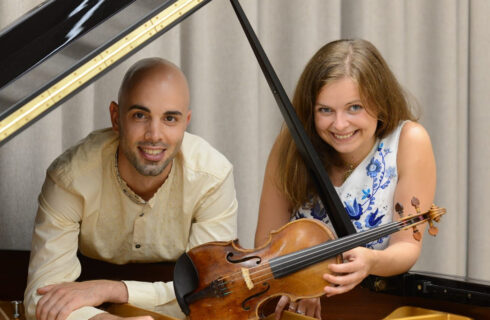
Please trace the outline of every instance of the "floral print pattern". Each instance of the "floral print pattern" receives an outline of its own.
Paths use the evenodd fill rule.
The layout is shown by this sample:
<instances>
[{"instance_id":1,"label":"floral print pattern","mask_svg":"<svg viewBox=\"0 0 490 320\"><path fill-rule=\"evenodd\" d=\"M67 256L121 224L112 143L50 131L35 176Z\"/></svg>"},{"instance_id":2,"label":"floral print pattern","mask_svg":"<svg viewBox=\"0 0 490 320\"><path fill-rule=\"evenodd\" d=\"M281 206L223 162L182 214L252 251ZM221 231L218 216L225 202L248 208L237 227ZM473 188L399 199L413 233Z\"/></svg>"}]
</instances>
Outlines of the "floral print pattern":
<instances>
[{"instance_id":1,"label":"floral print pattern","mask_svg":"<svg viewBox=\"0 0 490 320\"><path fill-rule=\"evenodd\" d=\"M397 180L396 156L399 136L403 123L393 133L384 139L378 142L366 158L354 171L341 187L336 188L342 201L346 211L358 232L374 228L391 221L393 208L393 198ZM321 202L317 198L313 198L296 212L292 219L309 218L318 219L330 225L329 218ZM366 244L366 248L381 249L387 247L388 237L384 237L375 241Z\"/></svg>"}]
</instances>

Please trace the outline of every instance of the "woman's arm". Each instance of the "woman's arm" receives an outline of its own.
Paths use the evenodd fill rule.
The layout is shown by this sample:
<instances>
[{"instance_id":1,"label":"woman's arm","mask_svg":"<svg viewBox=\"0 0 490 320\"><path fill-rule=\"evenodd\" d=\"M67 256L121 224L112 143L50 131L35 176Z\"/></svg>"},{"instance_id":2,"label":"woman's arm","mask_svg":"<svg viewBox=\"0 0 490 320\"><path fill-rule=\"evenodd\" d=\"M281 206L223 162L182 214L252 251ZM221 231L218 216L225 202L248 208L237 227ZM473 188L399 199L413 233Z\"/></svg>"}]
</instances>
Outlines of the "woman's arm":
<instances>
[{"instance_id":1,"label":"woman's arm","mask_svg":"<svg viewBox=\"0 0 490 320\"><path fill-rule=\"evenodd\" d=\"M423 212L429 210L433 202L436 186L436 166L430 138L423 126L418 123L410 122L403 127L401 134L397 159L398 173L399 177L394 197L394 203L401 203L404 208L404 216L416 213L411 204L412 197L417 197L420 201L420 207ZM383 276L388 276L398 274L409 270L415 263L419 257L422 245L422 240L418 241L414 239L412 229L397 232L391 236L389 246L384 250L377 252L377 264L373 265L372 274ZM427 224L418 225L419 232L423 235ZM400 220L398 214L394 213L393 220Z\"/></svg>"},{"instance_id":2,"label":"woman's arm","mask_svg":"<svg viewBox=\"0 0 490 320\"><path fill-rule=\"evenodd\" d=\"M330 271L341 274L337 276L325 274L324 279L339 286L335 287L325 287L325 293L329 296L349 291L370 274L382 276L389 276L402 273L410 269L417 260L420 254L422 242L414 239L411 228L391 235L389 246L383 250L373 250L359 247L344 253L345 264L333 264L329 266ZM394 197L394 203L400 202L405 209L405 216L416 212L411 205L411 197L417 197L420 201L421 211L427 211L430 207L434 198L436 183L436 167L432 147L428 133L419 123L409 122L402 128L397 156L398 176L398 181ZM418 227L420 233L424 234L425 224ZM393 220L399 220L398 213L393 213Z\"/></svg>"},{"instance_id":3,"label":"woman's arm","mask_svg":"<svg viewBox=\"0 0 490 320\"><path fill-rule=\"evenodd\" d=\"M278 178L279 176L277 171L279 158L279 153L277 139L271 150L267 163L265 171L263 184L259 208L259 213L255 237L255 248L265 243L269 238L270 232L278 229L290 221L290 206L288 201L281 191L278 188Z\"/></svg>"}]
</instances>

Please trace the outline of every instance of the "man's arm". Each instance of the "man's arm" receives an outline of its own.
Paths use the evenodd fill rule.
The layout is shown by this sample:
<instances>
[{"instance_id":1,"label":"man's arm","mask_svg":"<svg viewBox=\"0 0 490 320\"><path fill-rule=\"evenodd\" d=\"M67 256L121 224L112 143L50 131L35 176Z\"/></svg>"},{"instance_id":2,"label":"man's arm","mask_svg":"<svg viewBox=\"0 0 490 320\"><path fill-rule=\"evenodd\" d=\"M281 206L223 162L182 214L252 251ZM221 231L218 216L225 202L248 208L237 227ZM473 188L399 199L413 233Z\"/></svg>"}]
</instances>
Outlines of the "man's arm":
<instances>
[{"instance_id":1,"label":"man's arm","mask_svg":"<svg viewBox=\"0 0 490 320\"><path fill-rule=\"evenodd\" d=\"M77 257L78 244L82 207L82 199L57 185L48 175L39 198L39 206L33 235L27 287L25 294L26 319L42 319L53 318L53 313L61 313L66 316L71 315L70 319L87 319L104 311L89 306L84 302L79 302L76 308L73 307L73 302L68 302L59 298L63 292L67 292L66 283L74 285L80 285L80 283L73 283L80 275L81 267ZM67 308L78 309L73 312ZM84 306L80 308L80 304Z\"/></svg>"},{"instance_id":2,"label":"man's arm","mask_svg":"<svg viewBox=\"0 0 490 320\"><path fill-rule=\"evenodd\" d=\"M231 169L223 181L215 186L206 193L201 200L194 216L195 219L191 226L191 230L189 238L188 250L196 246L207 242L216 241L227 241L236 239L237 235L237 204L233 173Z\"/></svg>"}]
</instances>

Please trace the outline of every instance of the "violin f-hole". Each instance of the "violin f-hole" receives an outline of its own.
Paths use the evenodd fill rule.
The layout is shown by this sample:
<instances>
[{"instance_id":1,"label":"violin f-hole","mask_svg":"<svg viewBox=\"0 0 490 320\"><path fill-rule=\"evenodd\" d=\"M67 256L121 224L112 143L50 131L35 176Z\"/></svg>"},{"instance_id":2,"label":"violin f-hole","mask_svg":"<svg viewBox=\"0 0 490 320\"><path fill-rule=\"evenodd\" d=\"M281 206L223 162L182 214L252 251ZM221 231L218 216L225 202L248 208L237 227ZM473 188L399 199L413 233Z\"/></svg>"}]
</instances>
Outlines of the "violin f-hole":
<instances>
[{"instance_id":1,"label":"violin f-hole","mask_svg":"<svg viewBox=\"0 0 490 320\"><path fill-rule=\"evenodd\" d=\"M242 309L246 311L248 311L250 310L250 306L247 306L247 303L251 300L262 295L267 292L270 288L270 286L268 282L265 282L261 284L266 287L265 289L257 293L246 298L242 303Z\"/></svg>"},{"instance_id":2,"label":"violin f-hole","mask_svg":"<svg viewBox=\"0 0 490 320\"><path fill-rule=\"evenodd\" d=\"M229 252L226 256L226 260L231 263L240 263L251 260L256 259L257 259L256 264L258 265L261 263L262 259L260 256L250 256L239 259L233 260L232 258L234 254L232 253L234 252Z\"/></svg>"}]
</instances>

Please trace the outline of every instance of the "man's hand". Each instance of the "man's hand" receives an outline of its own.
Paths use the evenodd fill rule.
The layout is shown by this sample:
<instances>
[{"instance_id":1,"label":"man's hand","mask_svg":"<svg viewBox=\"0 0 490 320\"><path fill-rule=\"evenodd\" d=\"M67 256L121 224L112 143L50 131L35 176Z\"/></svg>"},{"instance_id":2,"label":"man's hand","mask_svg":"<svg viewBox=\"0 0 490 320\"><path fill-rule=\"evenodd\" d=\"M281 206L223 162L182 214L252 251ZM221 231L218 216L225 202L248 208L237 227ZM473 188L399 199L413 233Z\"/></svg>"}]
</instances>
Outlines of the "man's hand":
<instances>
[{"instance_id":1,"label":"man's hand","mask_svg":"<svg viewBox=\"0 0 490 320\"><path fill-rule=\"evenodd\" d=\"M281 317L283 311L289 302L289 311L304 315L318 319L321 319L321 307L320 298L302 299L295 302L290 302L290 299L286 296L282 296L278 302L275 309L275 320L279 320Z\"/></svg>"},{"instance_id":2,"label":"man's hand","mask_svg":"<svg viewBox=\"0 0 490 320\"><path fill-rule=\"evenodd\" d=\"M63 320L67 318L71 312L85 306L97 306L105 302L124 303L128 302L128 294L127 289L123 282L104 280L93 280L95 281L77 282L72 282L50 285L40 288L36 292L43 296L39 301L36 308L36 318L39 320Z\"/></svg>"},{"instance_id":3,"label":"man's hand","mask_svg":"<svg viewBox=\"0 0 490 320\"><path fill-rule=\"evenodd\" d=\"M132 317L124 318L107 313L101 313L89 319L92 320L118 320L122 319L129 320L152 320L154 319L150 316L144 316Z\"/></svg>"}]
</instances>

